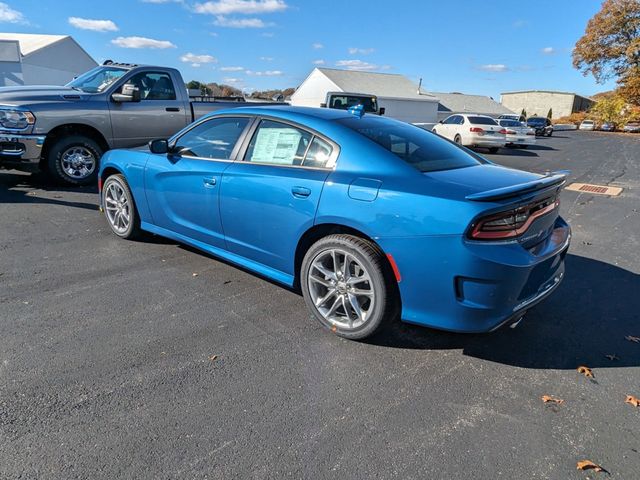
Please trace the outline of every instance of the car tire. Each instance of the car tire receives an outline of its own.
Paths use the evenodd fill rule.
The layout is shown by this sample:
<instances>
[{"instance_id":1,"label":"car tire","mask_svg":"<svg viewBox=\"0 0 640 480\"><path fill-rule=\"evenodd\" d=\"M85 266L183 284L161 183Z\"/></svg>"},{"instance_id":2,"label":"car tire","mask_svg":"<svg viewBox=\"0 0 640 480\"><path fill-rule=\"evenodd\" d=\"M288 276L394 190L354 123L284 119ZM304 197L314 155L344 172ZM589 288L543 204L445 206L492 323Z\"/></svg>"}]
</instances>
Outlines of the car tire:
<instances>
[{"instance_id":1,"label":"car tire","mask_svg":"<svg viewBox=\"0 0 640 480\"><path fill-rule=\"evenodd\" d=\"M462 140L460 135L458 134L456 134L454 138L454 143L459 144L457 145L462 145Z\"/></svg>"},{"instance_id":2,"label":"car tire","mask_svg":"<svg viewBox=\"0 0 640 480\"><path fill-rule=\"evenodd\" d=\"M489 153L494 154L498 152L499 150L499 148L497 147L492 147L488 149Z\"/></svg>"},{"instance_id":3,"label":"car tire","mask_svg":"<svg viewBox=\"0 0 640 480\"><path fill-rule=\"evenodd\" d=\"M140 219L134 199L129 186L123 175L119 174L113 174L108 177L103 184L101 202L107 222L113 233L124 239L135 239L140 237L142 233L140 226Z\"/></svg>"},{"instance_id":4,"label":"car tire","mask_svg":"<svg viewBox=\"0 0 640 480\"><path fill-rule=\"evenodd\" d=\"M374 243L353 235L337 234L324 237L313 244L305 254L300 271L300 284L305 302L317 320L326 328L344 338L358 340L371 336L384 324L389 324L398 314L398 303L397 284L383 253ZM347 267L345 276L345 262Z\"/></svg>"},{"instance_id":5,"label":"car tire","mask_svg":"<svg viewBox=\"0 0 640 480\"><path fill-rule=\"evenodd\" d=\"M549 131L547 135L549 137L551 137L553 133L553 131Z\"/></svg>"},{"instance_id":6,"label":"car tire","mask_svg":"<svg viewBox=\"0 0 640 480\"><path fill-rule=\"evenodd\" d=\"M59 183L79 186L83 185L96 184L100 159L104 151L97 142L90 138L82 135L71 135L71 136L60 138L52 145L48 152L47 164L50 175Z\"/></svg>"}]
</instances>

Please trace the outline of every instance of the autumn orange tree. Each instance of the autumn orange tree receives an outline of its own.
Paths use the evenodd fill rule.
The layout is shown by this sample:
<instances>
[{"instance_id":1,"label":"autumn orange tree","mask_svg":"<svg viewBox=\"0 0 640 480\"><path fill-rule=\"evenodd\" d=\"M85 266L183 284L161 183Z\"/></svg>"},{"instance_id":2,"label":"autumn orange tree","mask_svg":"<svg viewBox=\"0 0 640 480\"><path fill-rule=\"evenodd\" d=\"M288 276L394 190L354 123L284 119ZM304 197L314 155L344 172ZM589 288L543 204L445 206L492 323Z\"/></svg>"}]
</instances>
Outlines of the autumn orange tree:
<instances>
[{"instance_id":1,"label":"autumn orange tree","mask_svg":"<svg viewBox=\"0 0 640 480\"><path fill-rule=\"evenodd\" d=\"M640 0L607 0L603 2L601 10L588 22L584 36L577 41L573 54L573 65L585 75L592 74L600 84L611 78L616 78L619 85L619 92L629 103L640 105Z\"/></svg>"}]
</instances>

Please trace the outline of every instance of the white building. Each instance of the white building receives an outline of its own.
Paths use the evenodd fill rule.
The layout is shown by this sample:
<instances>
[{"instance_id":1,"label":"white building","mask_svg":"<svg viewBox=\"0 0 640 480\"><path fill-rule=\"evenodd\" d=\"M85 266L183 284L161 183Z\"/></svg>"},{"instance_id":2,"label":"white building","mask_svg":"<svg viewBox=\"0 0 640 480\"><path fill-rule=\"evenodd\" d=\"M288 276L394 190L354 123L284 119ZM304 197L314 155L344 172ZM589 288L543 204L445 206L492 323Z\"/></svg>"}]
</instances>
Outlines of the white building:
<instances>
[{"instance_id":1,"label":"white building","mask_svg":"<svg viewBox=\"0 0 640 480\"><path fill-rule=\"evenodd\" d=\"M501 94L501 104L519 114L524 108L528 116L539 116L546 117L551 109L553 118L558 118L571 115L573 113L589 110L595 102L591 99L572 92L530 90L526 91L506 92Z\"/></svg>"},{"instance_id":2,"label":"white building","mask_svg":"<svg viewBox=\"0 0 640 480\"><path fill-rule=\"evenodd\" d=\"M0 33L0 86L31 85L64 85L78 75L98 65L94 60L72 37L63 35L45 35L6 33Z\"/></svg>"},{"instance_id":3,"label":"white building","mask_svg":"<svg viewBox=\"0 0 640 480\"><path fill-rule=\"evenodd\" d=\"M385 116L411 123L437 123L438 100L434 96L420 89L410 80L404 76L396 74L378 73L322 68L315 68L297 89L291 97L291 104L295 106L303 106L318 107L325 102L327 92L342 92L371 94L377 97L379 107L385 108Z\"/></svg>"},{"instance_id":4,"label":"white building","mask_svg":"<svg viewBox=\"0 0 640 480\"><path fill-rule=\"evenodd\" d=\"M463 94L458 92L446 93L433 92L431 93L439 99L438 112L438 121L442 120L453 114L475 113L476 114L487 115L496 118L501 115L519 113L511 110L487 96Z\"/></svg>"}]
</instances>

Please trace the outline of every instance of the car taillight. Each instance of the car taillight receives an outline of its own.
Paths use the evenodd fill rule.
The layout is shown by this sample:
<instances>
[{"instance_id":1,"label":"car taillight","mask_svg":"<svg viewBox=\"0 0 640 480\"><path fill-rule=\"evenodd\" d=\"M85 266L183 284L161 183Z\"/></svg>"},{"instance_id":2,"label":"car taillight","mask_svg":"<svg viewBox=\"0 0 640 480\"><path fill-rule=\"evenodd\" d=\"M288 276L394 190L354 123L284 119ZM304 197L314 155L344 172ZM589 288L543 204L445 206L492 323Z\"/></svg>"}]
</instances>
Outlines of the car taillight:
<instances>
[{"instance_id":1,"label":"car taillight","mask_svg":"<svg viewBox=\"0 0 640 480\"><path fill-rule=\"evenodd\" d=\"M532 130L526 132L528 133L525 134L530 135L535 135L535 130L531 131Z\"/></svg>"},{"instance_id":2,"label":"car taillight","mask_svg":"<svg viewBox=\"0 0 640 480\"><path fill-rule=\"evenodd\" d=\"M504 134L513 133L515 134L515 132L511 132L506 129L503 129L499 131L500 134Z\"/></svg>"},{"instance_id":3,"label":"car taillight","mask_svg":"<svg viewBox=\"0 0 640 480\"><path fill-rule=\"evenodd\" d=\"M500 133L506 134L510 134L512 135L517 134L517 132L513 130L505 129L506 130L502 130Z\"/></svg>"},{"instance_id":4,"label":"car taillight","mask_svg":"<svg viewBox=\"0 0 640 480\"><path fill-rule=\"evenodd\" d=\"M101 192L102 192L103 180L101 177L98 177L98 191Z\"/></svg>"},{"instance_id":5,"label":"car taillight","mask_svg":"<svg viewBox=\"0 0 640 480\"><path fill-rule=\"evenodd\" d=\"M480 218L472 224L469 233L470 239L487 240L497 240L517 237L526 231L535 219L547 214L559 207L560 203L559 198L548 198L548 199L540 201L518 208Z\"/></svg>"},{"instance_id":6,"label":"car taillight","mask_svg":"<svg viewBox=\"0 0 640 480\"><path fill-rule=\"evenodd\" d=\"M484 134L484 129L479 127L471 127L470 130L470 132L482 134Z\"/></svg>"}]
</instances>

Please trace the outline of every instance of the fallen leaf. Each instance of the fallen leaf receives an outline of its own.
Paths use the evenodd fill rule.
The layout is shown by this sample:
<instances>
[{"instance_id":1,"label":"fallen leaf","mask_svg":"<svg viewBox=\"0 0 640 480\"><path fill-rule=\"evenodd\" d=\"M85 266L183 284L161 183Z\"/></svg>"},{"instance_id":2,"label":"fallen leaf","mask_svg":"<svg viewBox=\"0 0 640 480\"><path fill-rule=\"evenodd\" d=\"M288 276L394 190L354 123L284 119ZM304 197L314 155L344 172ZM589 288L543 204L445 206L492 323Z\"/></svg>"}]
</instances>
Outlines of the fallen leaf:
<instances>
[{"instance_id":1,"label":"fallen leaf","mask_svg":"<svg viewBox=\"0 0 640 480\"><path fill-rule=\"evenodd\" d=\"M335 333L337 330L336 324L335 326L334 324L331 328L331 331Z\"/></svg>"},{"instance_id":2,"label":"fallen leaf","mask_svg":"<svg viewBox=\"0 0 640 480\"><path fill-rule=\"evenodd\" d=\"M594 377L592 370L588 367L584 366L579 366L577 370L580 374L581 373L585 375L585 377L592 378Z\"/></svg>"},{"instance_id":3,"label":"fallen leaf","mask_svg":"<svg viewBox=\"0 0 640 480\"><path fill-rule=\"evenodd\" d=\"M209 356L209 360L213 362L214 361L218 358L218 355L214 355L216 354Z\"/></svg>"},{"instance_id":4,"label":"fallen leaf","mask_svg":"<svg viewBox=\"0 0 640 480\"><path fill-rule=\"evenodd\" d=\"M636 343L640 343L640 337L639 337L628 335L629 336L625 336L625 340L626 339L629 341Z\"/></svg>"},{"instance_id":5,"label":"fallen leaf","mask_svg":"<svg viewBox=\"0 0 640 480\"><path fill-rule=\"evenodd\" d=\"M565 401L563 399L559 399L549 395L543 395L541 398L544 403L550 403L561 404Z\"/></svg>"},{"instance_id":6,"label":"fallen leaf","mask_svg":"<svg viewBox=\"0 0 640 480\"><path fill-rule=\"evenodd\" d=\"M198 275L199 274L194 272L192 275L193 277L197 277Z\"/></svg>"},{"instance_id":7,"label":"fallen leaf","mask_svg":"<svg viewBox=\"0 0 640 480\"><path fill-rule=\"evenodd\" d=\"M626 398L625 403L627 403L635 407L639 407L640 405L640 399L634 396L630 395L629 394Z\"/></svg>"},{"instance_id":8,"label":"fallen leaf","mask_svg":"<svg viewBox=\"0 0 640 480\"><path fill-rule=\"evenodd\" d=\"M226 282L225 280L223 284L226 285L231 283L232 282L231 280L227 280Z\"/></svg>"},{"instance_id":9,"label":"fallen leaf","mask_svg":"<svg viewBox=\"0 0 640 480\"><path fill-rule=\"evenodd\" d=\"M589 460L585 460L577 462L577 469L580 470L593 470L597 472L607 472L603 467Z\"/></svg>"},{"instance_id":10,"label":"fallen leaf","mask_svg":"<svg viewBox=\"0 0 640 480\"><path fill-rule=\"evenodd\" d=\"M619 357L617 355L613 354L608 354L604 356L612 361L617 360L619 360Z\"/></svg>"}]
</instances>

